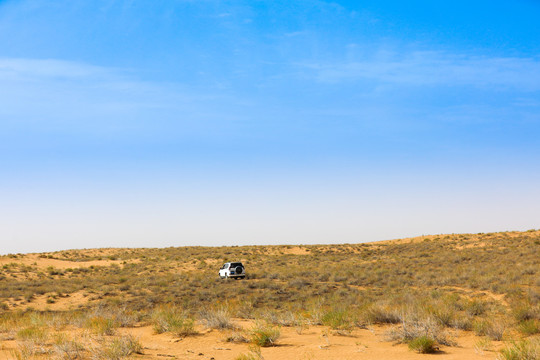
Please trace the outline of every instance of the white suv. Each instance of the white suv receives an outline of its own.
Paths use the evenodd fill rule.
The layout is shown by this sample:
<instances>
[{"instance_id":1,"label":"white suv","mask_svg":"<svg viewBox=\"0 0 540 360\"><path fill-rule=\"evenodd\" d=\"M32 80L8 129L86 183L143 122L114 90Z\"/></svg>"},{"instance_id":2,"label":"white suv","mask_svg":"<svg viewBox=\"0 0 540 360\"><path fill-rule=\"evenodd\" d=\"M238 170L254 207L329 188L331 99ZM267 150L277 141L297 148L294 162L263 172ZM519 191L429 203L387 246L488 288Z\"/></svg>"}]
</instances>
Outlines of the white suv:
<instances>
[{"instance_id":1,"label":"white suv","mask_svg":"<svg viewBox=\"0 0 540 360\"><path fill-rule=\"evenodd\" d=\"M225 263L219 271L219 275L222 279L225 278L244 279L246 275L244 267L241 262L233 262L229 263Z\"/></svg>"}]
</instances>

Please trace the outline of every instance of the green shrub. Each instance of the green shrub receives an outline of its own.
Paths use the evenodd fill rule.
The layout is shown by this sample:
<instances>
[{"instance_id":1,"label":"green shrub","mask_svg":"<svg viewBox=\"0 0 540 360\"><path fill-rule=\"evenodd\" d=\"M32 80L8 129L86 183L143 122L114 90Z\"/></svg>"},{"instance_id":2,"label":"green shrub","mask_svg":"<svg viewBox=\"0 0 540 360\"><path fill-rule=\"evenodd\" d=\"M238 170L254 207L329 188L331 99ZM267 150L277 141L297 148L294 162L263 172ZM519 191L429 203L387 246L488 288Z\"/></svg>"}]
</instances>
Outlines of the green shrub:
<instances>
[{"instance_id":1,"label":"green shrub","mask_svg":"<svg viewBox=\"0 0 540 360\"><path fill-rule=\"evenodd\" d=\"M498 360L540 360L540 341L537 340L532 342L524 340L519 342L515 342L511 345L501 350Z\"/></svg>"},{"instance_id":2,"label":"green shrub","mask_svg":"<svg viewBox=\"0 0 540 360\"><path fill-rule=\"evenodd\" d=\"M491 340L500 341L502 340L506 331L507 327L505 321L501 320L493 319L495 320L479 320L474 322L473 327L476 335L481 336L488 336Z\"/></svg>"},{"instance_id":3,"label":"green shrub","mask_svg":"<svg viewBox=\"0 0 540 360\"><path fill-rule=\"evenodd\" d=\"M482 315L486 312L487 308L487 306L485 302L477 300L472 300L474 301L469 302L466 307L466 311L469 315L474 316L478 316Z\"/></svg>"},{"instance_id":4,"label":"green shrub","mask_svg":"<svg viewBox=\"0 0 540 360\"><path fill-rule=\"evenodd\" d=\"M34 341L42 343L46 341L48 337L48 333L46 329L34 326L26 328L24 328L18 331L17 334L17 338L18 338L24 341Z\"/></svg>"},{"instance_id":5,"label":"green shrub","mask_svg":"<svg viewBox=\"0 0 540 360\"><path fill-rule=\"evenodd\" d=\"M344 311L332 311L325 313L322 317L321 321L323 325L328 326L334 330L345 330L349 331L353 327L350 318L350 314Z\"/></svg>"},{"instance_id":6,"label":"green shrub","mask_svg":"<svg viewBox=\"0 0 540 360\"><path fill-rule=\"evenodd\" d=\"M538 316L537 312L538 311L528 304L520 304L520 305L516 307L512 310L512 314L514 317L518 322L522 322L528 320L534 319Z\"/></svg>"},{"instance_id":7,"label":"green shrub","mask_svg":"<svg viewBox=\"0 0 540 360\"><path fill-rule=\"evenodd\" d=\"M523 334L528 336L540 333L540 327L538 321L534 319L530 319L528 320L522 321L518 326L520 332Z\"/></svg>"},{"instance_id":8,"label":"green shrub","mask_svg":"<svg viewBox=\"0 0 540 360\"><path fill-rule=\"evenodd\" d=\"M257 324L251 331L250 338L252 343L259 346L264 347L274 346L276 340L280 337L281 334L279 328L268 326L270 325Z\"/></svg>"},{"instance_id":9,"label":"green shrub","mask_svg":"<svg viewBox=\"0 0 540 360\"><path fill-rule=\"evenodd\" d=\"M419 353L425 353L423 354L431 353L435 353L438 349L436 345L436 341L431 338L426 336L421 336L411 340L408 345L410 349L418 352Z\"/></svg>"},{"instance_id":10,"label":"green shrub","mask_svg":"<svg viewBox=\"0 0 540 360\"><path fill-rule=\"evenodd\" d=\"M152 318L154 330L157 334L169 332L181 337L198 334L194 327L194 321L186 316L178 309L171 307L164 307L154 312Z\"/></svg>"},{"instance_id":11,"label":"green shrub","mask_svg":"<svg viewBox=\"0 0 540 360\"><path fill-rule=\"evenodd\" d=\"M446 305L441 304L433 309L432 308L431 314L442 326L449 327L454 323L455 317L456 316L455 311L453 308L447 305Z\"/></svg>"}]
</instances>

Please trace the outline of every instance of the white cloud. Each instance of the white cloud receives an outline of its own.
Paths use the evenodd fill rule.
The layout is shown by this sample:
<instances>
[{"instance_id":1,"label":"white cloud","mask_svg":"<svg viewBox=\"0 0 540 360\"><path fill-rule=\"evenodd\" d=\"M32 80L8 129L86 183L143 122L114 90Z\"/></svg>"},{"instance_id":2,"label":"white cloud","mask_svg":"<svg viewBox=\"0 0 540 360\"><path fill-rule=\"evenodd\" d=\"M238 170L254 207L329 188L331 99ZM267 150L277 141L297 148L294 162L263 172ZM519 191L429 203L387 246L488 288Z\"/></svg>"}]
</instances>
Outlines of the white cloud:
<instances>
[{"instance_id":1,"label":"white cloud","mask_svg":"<svg viewBox=\"0 0 540 360\"><path fill-rule=\"evenodd\" d=\"M112 76L113 72L109 69L97 66L82 63L59 60L51 59L36 59L14 58L0 58L0 79L49 78L78 78L99 77Z\"/></svg>"},{"instance_id":2,"label":"white cloud","mask_svg":"<svg viewBox=\"0 0 540 360\"><path fill-rule=\"evenodd\" d=\"M511 88L524 91L540 91L540 59L533 58L475 56L450 54L445 52L429 51L417 51L406 54L378 53L371 57L357 61L328 63L306 63L299 65L311 72L315 79L321 82L347 82L364 80L377 82L420 86L424 85L453 86L496 87Z\"/></svg>"},{"instance_id":3,"label":"white cloud","mask_svg":"<svg viewBox=\"0 0 540 360\"><path fill-rule=\"evenodd\" d=\"M156 82L142 80L133 75L130 70L102 67L79 62L50 59L24 59L0 58L0 120L4 123L32 123L34 127L41 123L45 127L57 126L77 128L85 131L89 129L99 129L98 124L126 124L130 121L155 121L155 116L165 112L186 115L185 117L194 116L203 105L215 98L211 93L201 93L176 83Z\"/></svg>"}]
</instances>

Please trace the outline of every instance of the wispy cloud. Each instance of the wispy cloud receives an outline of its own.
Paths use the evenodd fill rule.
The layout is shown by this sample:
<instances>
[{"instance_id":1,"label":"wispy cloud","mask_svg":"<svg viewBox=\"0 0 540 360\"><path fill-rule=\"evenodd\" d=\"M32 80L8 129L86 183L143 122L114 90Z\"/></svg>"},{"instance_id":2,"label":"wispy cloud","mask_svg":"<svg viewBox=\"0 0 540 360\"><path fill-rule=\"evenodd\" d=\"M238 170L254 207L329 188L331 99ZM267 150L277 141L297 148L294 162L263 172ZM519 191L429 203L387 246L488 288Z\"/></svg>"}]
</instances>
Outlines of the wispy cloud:
<instances>
[{"instance_id":1,"label":"wispy cloud","mask_svg":"<svg viewBox=\"0 0 540 360\"><path fill-rule=\"evenodd\" d=\"M452 54L434 51L417 51L406 54L380 53L368 58L349 62L319 63L304 63L300 65L304 70L308 70L317 81L330 83L339 82L347 82L363 80L384 83L411 85L473 86L478 87L508 87L524 91L540 91L540 59L534 58L474 56Z\"/></svg>"},{"instance_id":2,"label":"wispy cloud","mask_svg":"<svg viewBox=\"0 0 540 360\"><path fill-rule=\"evenodd\" d=\"M36 59L14 58L0 58L0 79L19 79L17 80L36 78L63 78L80 79L92 77L95 78L112 77L114 73L111 69L82 63L52 59Z\"/></svg>"},{"instance_id":3,"label":"wispy cloud","mask_svg":"<svg viewBox=\"0 0 540 360\"><path fill-rule=\"evenodd\" d=\"M155 82L142 80L133 75L131 71L127 70L97 66L85 63L52 59L26 59L0 58L0 115L3 115L4 120L40 118L44 123L47 119L53 122L65 120L72 122L84 118L92 118L96 121L108 121L112 119L117 122L148 109L189 109L190 104L207 100L212 98L211 93L201 94L176 83Z\"/></svg>"},{"instance_id":4,"label":"wispy cloud","mask_svg":"<svg viewBox=\"0 0 540 360\"><path fill-rule=\"evenodd\" d=\"M217 89L211 85L207 86L141 79L134 70L97 66L81 62L50 59L28 59L0 58L0 146L29 146L33 134L41 134L36 138L57 143L63 140L81 138L90 141L113 138L117 141L135 142L140 141L174 141L199 139L204 143L227 132L231 133L242 127L247 116L240 99L223 88Z\"/></svg>"}]
</instances>

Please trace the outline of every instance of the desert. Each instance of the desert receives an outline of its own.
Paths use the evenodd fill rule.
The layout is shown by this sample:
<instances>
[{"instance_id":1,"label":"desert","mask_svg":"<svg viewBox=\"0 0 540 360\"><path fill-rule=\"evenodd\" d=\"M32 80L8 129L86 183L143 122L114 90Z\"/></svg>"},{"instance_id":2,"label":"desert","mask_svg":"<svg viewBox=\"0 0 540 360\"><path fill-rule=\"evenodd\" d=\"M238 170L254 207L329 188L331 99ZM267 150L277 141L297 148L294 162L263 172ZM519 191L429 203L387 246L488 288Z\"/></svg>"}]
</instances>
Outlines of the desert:
<instances>
[{"instance_id":1,"label":"desert","mask_svg":"<svg viewBox=\"0 0 540 360\"><path fill-rule=\"evenodd\" d=\"M205 247L131 248L88 249L26 254L11 254L0 257L0 357L6 359L237 359L419 359L428 358L453 359L538 359L540 324L540 230L519 232L435 235L360 244ZM218 275L219 266L232 258L246 266L246 280L221 279Z\"/></svg>"}]
</instances>

